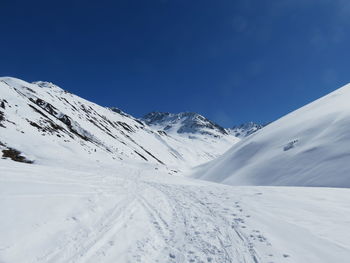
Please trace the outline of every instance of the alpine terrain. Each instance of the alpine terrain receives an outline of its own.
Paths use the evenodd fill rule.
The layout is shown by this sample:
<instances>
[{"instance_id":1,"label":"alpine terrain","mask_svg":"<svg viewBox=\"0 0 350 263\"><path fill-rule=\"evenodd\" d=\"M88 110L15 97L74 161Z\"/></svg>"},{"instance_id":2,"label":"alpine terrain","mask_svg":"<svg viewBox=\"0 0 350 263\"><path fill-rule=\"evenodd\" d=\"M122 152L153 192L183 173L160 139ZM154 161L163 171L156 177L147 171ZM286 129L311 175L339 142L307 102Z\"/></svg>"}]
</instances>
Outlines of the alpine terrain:
<instances>
[{"instance_id":1,"label":"alpine terrain","mask_svg":"<svg viewBox=\"0 0 350 263\"><path fill-rule=\"evenodd\" d=\"M349 149L350 86L346 86L266 126L250 123L230 128L224 128L199 114L188 112L178 113L152 112L138 119L114 107L106 108L72 94L49 82L30 83L14 78L2 77L0 84L0 262L8 263L71 262L150 262L273 263L348 262L350 257L350 208Z\"/></svg>"},{"instance_id":2,"label":"alpine terrain","mask_svg":"<svg viewBox=\"0 0 350 263\"><path fill-rule=\"evenodd\" d=\"M197 177L233 185L272 185L297 186L350 187L350 151L350 103L350 85L346 85L330 94L295 111L268 125L256 133L237 144L222 156L200 168Z\"/></svg>"}]
</instances>

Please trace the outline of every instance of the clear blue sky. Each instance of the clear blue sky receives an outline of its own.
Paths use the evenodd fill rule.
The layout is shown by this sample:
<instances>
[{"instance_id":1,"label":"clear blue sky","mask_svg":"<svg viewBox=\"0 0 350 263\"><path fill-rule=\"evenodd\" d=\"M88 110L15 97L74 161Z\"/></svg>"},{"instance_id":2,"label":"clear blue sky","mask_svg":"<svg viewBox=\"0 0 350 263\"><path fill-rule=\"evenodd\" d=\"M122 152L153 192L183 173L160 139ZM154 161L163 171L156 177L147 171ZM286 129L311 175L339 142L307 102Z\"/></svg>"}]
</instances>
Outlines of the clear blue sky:
<instances>
[{"instance_id":1,"label":"clear blue sky","mask_svg":"<svg viewBox=\"0 0 350 263\"><path fill-rule=\"evenodd\" d=\"M43 80L54 82L63 88L105 106L116 106L133 115L140 116L151 111L165 111L172 112L191 111L198 112L225 126L230 126L248 121L265 122L271 121L345 84L350 82L350 1L346 0L178 0L53 1L1 0L0 5L0 75L17 77L28 81Z\"/></svg>"}]
</instances>

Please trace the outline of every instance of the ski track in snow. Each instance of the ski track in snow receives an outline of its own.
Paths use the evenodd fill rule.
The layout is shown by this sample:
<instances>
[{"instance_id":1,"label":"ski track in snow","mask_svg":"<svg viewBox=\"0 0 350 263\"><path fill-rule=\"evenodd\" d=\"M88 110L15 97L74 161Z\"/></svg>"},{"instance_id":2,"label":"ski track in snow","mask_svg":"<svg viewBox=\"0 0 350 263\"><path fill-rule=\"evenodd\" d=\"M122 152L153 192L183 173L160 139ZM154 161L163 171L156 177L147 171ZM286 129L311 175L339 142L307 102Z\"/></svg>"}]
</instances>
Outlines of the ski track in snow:
<instances>
[{"instance_id":1,"label":"ski track in snow","mask_svg":"<svg viewBox=\"0 0 350 263\"><path fill-rule=\"evenodd\" d=\"M248 263L347 263L350 256L350 235L347 230L350 222L349 189L274 187L232 187L169 174L166 167L161 168L150 165L137 166L129 165L120 166L117 171L107 168L69 170L55 167L22 164L0 159L0 263L63 263L67 262L78 263L114 262L141 263L229 262Z\"/></svg>"},{"instance_id":2,"label":"ski track in snow","mask_svg":"<svg viewBox=\"0 0 350 263\"><path fill-rule=\"evenodd\" d=\"M120 166L117 171L107 168L69 170L55 167L20 164L0 159L0 234L0 263L22 262L29 263L70 263L155 262L164 263L191 262L286 263L326 263L331 262L346 263L350 255L350 236L347 230L350 220L349 191L345 189L262 187L232 187L168 174L169 170L150 165L145 165L138 167L131 165Z\"/></svg>"},{"instance_id":3,"label":"ski track in snow","mask_svg":"<svg viewBox=\"0 0 350 263\"><path fill-rule=\"evenodd\" d=\"M244 137L262 126L251 123L227 131L200 115L193 113L170 114L166 113L151 113L150 126L120 111L102 107L71 94L50 83L29 83L13 78L0 78L0 156L0 226L0 263L125 263L154 263L230 263L348 263L350 256L350 189L286 187L281 186L304 186L349 187L349 169L350 85L346 86L280 119L241 141L235 135ZM232 187L193 179L195 177L235 185L277 185L281 187ZM15 163L5 158L5 151L10 158L29 162L34 161L32 165ZM167 122L158 122L161 115L166 116ZM238 143L222 156L213 161L235 143ZM193 171L189 168L203 163ZM192 179L183 177L187 173Z\"/></svg>"},{"instance_id":4,"label":"ski track in snow","mask_svg":"<svg viewBox=\"0 0 350 263\"><path fill-rule=\"evenodd\" d=\"M54 242L44 250L40 249L33 253L36 257L23 261L16 255L11 254L18 250L22 242L0 249L0 262L12 262L5 259L14 257L17 262L112 262L118 257L118 262L248 262L258 263L268 256L257 252L254 245L257 241L253 239L253 235L246 234L256 231L245 226L244 221L248 218L237 197L224 191L222 187L207 187L191 181L189 185L183 183L188 179L178 178L182 183L166 183L153 180L143 180L144 176L138 171L129 170L126 176L109 175L105 176L84 176L78 180L73 180L67 175L63 178L50 178L46 183L64 189L73 185L78 190L53 194L38 193L18 194L8 193L0 196L6 199L23 199L34 200L40 198L76 198L80 200L78 212L74 212L70 215L62 214L59 218L49 219L63 226L60 231L48 233L39 240L33 239L33 243ZM41 185L45 183L45 177L39 178L34 175L30 183ZM41 233L40 228L45 229L50 222L40 225L39 223L30 234ZM9 176L8 181L17 184L24 180L23 176L16 179ZM121 245L124 238L132 241L126 241L125 251ZM36 249L37 243L31 248L31 244L26 244L30 249ZM264 240L267 251L270 244ZM79 188L89 189L81 192ZM136 229L141 229L139 234Z\"/></svg>"},{"instance_id":5,"label":"ski track in snow","mask_svg":"<svg viewBox=\"0 0 350 263\"><path fill-rule=\"evenodd\" d=\"M170 223L163 219L157 208L152 205L152 203L143 197L138 197L143 201L143 205L149 214L149 218L152 220L160 238L164 240L165 246L158 261L160 261L168 256L168 262L231 262L235 258L240 258L240 262L259 262L253 248L249 249L248 257L240 257L246 254L238 250L245 250L252 246L239 229L234 217L230 218L223 215L228 209L224 210L218 203L212 203L208 202L212 197L207 198L202 191L196 192L197 188L190 191L183 186L171 187L154 183L150 183L151 186L163 194L171 208L171 218ZM214 198L220 200L220 196L210 193ZM142 262L140 256L138 261ZM178 240L182 240L180 245Z\"/></svg>"}]
</instances>

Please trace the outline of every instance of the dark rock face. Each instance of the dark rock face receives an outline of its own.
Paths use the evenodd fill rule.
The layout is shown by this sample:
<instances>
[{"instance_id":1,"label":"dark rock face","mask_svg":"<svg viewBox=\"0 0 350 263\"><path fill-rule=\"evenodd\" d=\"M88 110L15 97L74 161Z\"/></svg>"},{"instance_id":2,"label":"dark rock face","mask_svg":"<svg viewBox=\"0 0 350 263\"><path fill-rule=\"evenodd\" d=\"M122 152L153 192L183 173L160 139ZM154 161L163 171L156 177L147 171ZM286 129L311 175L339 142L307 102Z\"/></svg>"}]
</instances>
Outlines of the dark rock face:
<instances>
[{"instance_id":1,"label":"dark rock face","mask_svg":"<svg viewBox=\"0 0 350 263\"><path fill-rule=\"evenodd\" d=\"M22 153L17 150L12 148L7 148L9 149L2 150L2 154L3 154L2 158L10 158L12 160L17 162L30 163L30 164L34 162L27 159L23 156L22 157Z\"/></svg>"}]
</instances>

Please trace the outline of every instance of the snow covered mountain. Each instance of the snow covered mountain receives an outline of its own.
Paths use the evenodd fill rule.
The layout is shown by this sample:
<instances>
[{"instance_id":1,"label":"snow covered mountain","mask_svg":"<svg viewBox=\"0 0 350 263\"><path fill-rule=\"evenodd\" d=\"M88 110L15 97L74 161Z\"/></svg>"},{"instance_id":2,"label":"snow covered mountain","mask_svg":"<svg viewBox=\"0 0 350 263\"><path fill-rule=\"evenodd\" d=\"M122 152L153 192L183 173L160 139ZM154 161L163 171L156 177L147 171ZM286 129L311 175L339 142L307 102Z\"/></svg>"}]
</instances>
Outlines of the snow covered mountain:
<instances>
[{"instance_id":1,"label":"snow covered mountain","mask_svg":"<svg viewBox=\"0 0 350 263\"><path fill-rule=\"evenodd\" d=\"M210 135L216 137L221 137L229 134L227 130L215 123L211 121L199 114L190 112L184 112L176 114L169 113L165 112L152 112L141 118L149 125L157 128L157 129L165 131L169 133L188 134L195 134Z\"/></svg>"},{"instance_id":2,"label":"snow covered mountain","mask_svg":"<svg viewBox=\"0 0 350 263\"><path fill-rule=\"evenodd\" d=\"M198 168L196 176L203 179L235 185L269 185L302 186L350 187L350 85L347 85L291 113L272 123L238 143L222 156L215 160Z\"/></svg>"},{"instance_id":3,"label":"snow covered mountain","mask_svg":"<svg viewBox=\"0 0 350 263\"><path fill-rule=\"evenodd\" d=\"M0 262L37 263L97 263L132 262L207 263L222 262L269 263L273 262L292 263L348 263L350 256L350 234L348 230L350 220L349 189L291 187L231 186L199 180L184 176L190 167L215 158L240 139L200 115L191 113L173 114L155 113L141 121L116 108L105 108L74 95L48 82L29 83L13 78L0 78L0 197ZM201 171L205 178L227 182L222 175L235 178L234 184L259 184L258 179L267 184L295 184L297 178L305 184L315 168L323 183L329 185L341 178L346 186L348 150L349 105L350 87L346 87L323 99L283 118L244 138L222 157L202 166ZM254 164L257 170L248 170L256 180L244 174L240 183L232 169L245 169ZM248 134L253 126L241 128L241 134ZM285 168L294 170L283 174ZM324 180L327 171L331 178Z\"/></svg>"},{"instance_id":4,"label":"snow covered mountain","mask_svg":"<svg viewBox=\"0 0 350 263\"><path fill-rule=\"evenodd\" d=\"M236 142L237 138L224 132L217 134L217 126L207 126L204 133L194 133L189 130L184 130L181 136L153 129L143 122L127 114L116 108L104 108L70 93L49 82L40 82L30 83L14 78L5 77L0 79L0 149L3 153L3 158L9 158L22 161L57 165L59 163L69 164L74 166L95 163L108 163L114 160L136 160L142 162L150 162L171 167L180 167L191 166L206 162L220 155Z\"/></svg>"},{"instance_id":5,"label":"snow covered mountain","mask_svg":"<svg viewBox=\"0 0 350 263\"><path fill-rule=\"evenodd\" d=\"M229 130L230 133L237 137L242 138L246 137L256 132L261 129L267 125L263 125L252 122L248 122L237 126L235 126L230 129Z\"/></svg>"}]
</instances>

